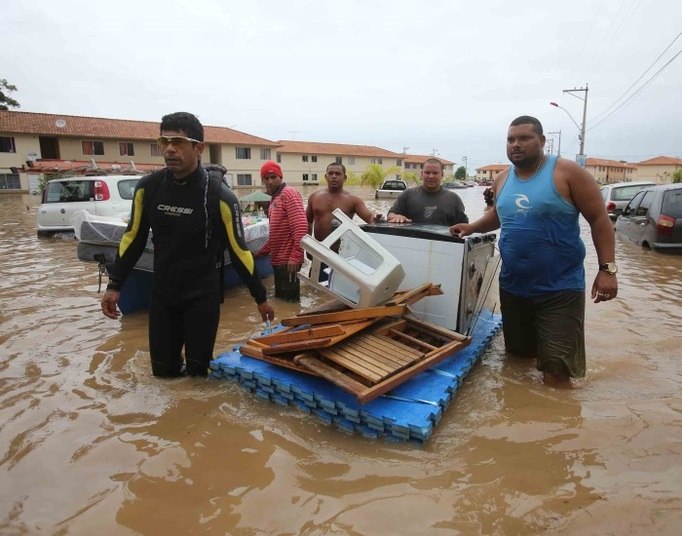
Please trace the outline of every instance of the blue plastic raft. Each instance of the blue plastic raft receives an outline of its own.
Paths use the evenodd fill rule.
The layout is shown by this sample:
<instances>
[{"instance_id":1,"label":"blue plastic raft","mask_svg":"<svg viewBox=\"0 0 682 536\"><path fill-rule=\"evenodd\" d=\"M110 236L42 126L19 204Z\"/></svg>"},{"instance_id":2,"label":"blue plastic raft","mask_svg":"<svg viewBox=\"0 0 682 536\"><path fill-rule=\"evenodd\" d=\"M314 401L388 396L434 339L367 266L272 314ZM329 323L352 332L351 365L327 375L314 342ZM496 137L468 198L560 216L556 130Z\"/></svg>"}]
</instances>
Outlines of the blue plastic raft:
<instances>
[{"instance_id":1,"label":"blue plastic raft","mask_svg":"<svg viewBox=\"0 0 682 536\"><path fill-rule=\"evenodd\" d=\"M354 396L323 379L278 366L240 354L237 346L233 351L224 353L211 362L211 377L219 379L223 378L235 381L258 397L284 406L293 405L346 432L357 433L370 438L385 437L400 440L413 440L424 442L430 437L463 381L501 327L501 316L484 310L479 317L471 334L472 340L468 346L389 392L366 404L360 404Z\"/></svg>"}]
</instances>

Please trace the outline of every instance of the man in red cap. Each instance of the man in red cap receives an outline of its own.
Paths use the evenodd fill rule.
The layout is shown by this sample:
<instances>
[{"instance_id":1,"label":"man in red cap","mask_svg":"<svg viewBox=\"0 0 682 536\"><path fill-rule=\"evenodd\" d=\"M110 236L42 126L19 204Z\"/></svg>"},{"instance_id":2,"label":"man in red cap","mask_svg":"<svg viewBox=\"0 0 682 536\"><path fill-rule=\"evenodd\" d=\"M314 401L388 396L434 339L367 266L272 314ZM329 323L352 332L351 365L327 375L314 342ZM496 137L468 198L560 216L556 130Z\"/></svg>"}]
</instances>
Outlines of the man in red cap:
<instances>
[{"instance_id":1,"label":"man in red cap","mask_svg":"<svg viewBox=\"0 0 682 536\"><path fill-rule=\"evenodd\" d=\"M271 199L268 210L269 226L269 237L266 243L256 255L270 254L270 261L273 267L275 282L275 297L291 301L300 301L300 285L297 274L301 267L305 253L300 246L301 239L307 232L307 221L302 198L299 192L283 181L283 173L280 165L272 161L266 161L261 168L261 178Z\"/></svg>"}]
</instances>

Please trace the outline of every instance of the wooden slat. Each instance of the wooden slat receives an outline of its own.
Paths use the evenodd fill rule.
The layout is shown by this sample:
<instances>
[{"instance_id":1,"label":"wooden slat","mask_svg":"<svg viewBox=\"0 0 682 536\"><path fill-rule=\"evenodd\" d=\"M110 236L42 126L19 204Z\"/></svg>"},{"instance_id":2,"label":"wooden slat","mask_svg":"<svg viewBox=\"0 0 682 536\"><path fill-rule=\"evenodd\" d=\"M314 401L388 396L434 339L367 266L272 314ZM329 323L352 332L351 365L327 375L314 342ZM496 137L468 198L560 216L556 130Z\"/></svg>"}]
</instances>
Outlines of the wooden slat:
<instances>
[{"instance_id":1,"label":"wooden slat","mask_svg":"<svg viewBox=\"0 0 682 536\"><path fill-rule=\"evenodd\" d=\"M394 329L390 329L390 334L398 338L406 340L416 345L426 349L430 351L437 349L438 348L428 343L417 338L411 336L403 332Z\"/></svg>"},{"instance_id":2,"label":"wooden slat","mask_svg":"<svg viewBox=\"0 0 682 536\"><path fill-rule=\"evenodd\" d=\"M389 349L388 345L378 344L374 343L375 335L366 334L353 340L358 348L367 353L373 355L382 362L389 363L395 368L410 362L421 355L413 350L402 345L392 345Z\"/></svg>"},{"instance_id":3,"label":"wooden slat","mask_svg":"<svg viewBox=\"0 0 682 536\"><path fill-rule=\"evenodd\" d=\"M458 340L462 341L471 338L467 336L455 331L436 325L427 323L413 316L410 316L405 318L409 323L423 328L430 332L442 335L444 337L451 340Z\"/></svg>"},{"instance_id":4,"label":"wooden slat","mask_svg":"<svg viewBox=\"0 0 682 536\"><path fill-rule=\"evenodd\" d=\"M269 345L291 342L310 339L314 339L339 335L345 333L344 329L340 326L336 324L332 324L327 326L321 326L303 329L283 331L258 337L250 340L256 341L262 344Z\"/></svg>"},{"instance_id":5,"label":"wooden slat","mask_svg":"<svg viewBox=\"0 0 682 536\"><path fill-rule=\"evenodd\" d=\"M289 326L294 326L307 324L316 325L330 323L337 323L347 321L367 320L375 318L382 318L388 316L400 316L406 312L406 305L393 305L368 308L352 309L334 312L299 316L286 318L281 321L282 325Z\"/></svg>"},{"instance_id":6,"label":"wooden slat","mask_svg":"<svg viewBox=\"0 0 682 536\"><path fill-rule=\"evenodd\" d=\"M261 349L264 355L272 355L296 352L302 352L327 346L331 343L332 339L328 337L327 338L323 338L298 341L294 341L290 343L283 343Z\"/></svg>"},{"instance_id":7,"label":"wooden slat","mask_svg":"<svg viewBox=\"0 0 682 536\"><path fill-rule=\"evenodd\" d=\"M443 294L440 285L435 285L432 283L426 283L418 287L411 290L395 294L393 298L387 305L394 304L413 304L427 296L438 295Z\"/></svg>"},{"instance_id":8,"label":"wooden slat","mask_svg":"<svg viewBox=\"0 0 682 536\"><path fill-rule=\"evenodd\" d=\"M373 333L364 339L366 343L372 347L376 352L389 354L393 358L401 362L412 360L416 357L420 357L423 353L413 348L403 345L387 336L375 334Z\"/></svg>"},{"instance_id":9,"label":"wooden slat","mask_svg":"<svg viewBox=\"0 0 682 536\"><path fill-rule=\"evenodd\" d=\"M422 371L433 366L455 352L460 350L468 345L470 341L453 341L453 345L443 349L443 350L432 355L399 372L382 382L366 389L357 399L362 403L366 403L387 392Z\"/></svg>"},{"instance_id":10,"label":"wooden slat","mask_svg":"<svg viewBox=\"0 0 682 536\"><path fill-rule=\"evenodd\" d=\"M318 353L327 359L358 375L372 382L376 383L386 376L386 372L381 370L366 363L358 363L354 355L348 353L345 349L337 347L320 349Z\"/></svg>"},{"instance_id":11,"label":"wooden slat","mask_svg":"<svg viewBox=\"0 0 682 536\"><path fill-rule=\"evenodd\" d=\"M294 357L294 362L324 378L336 385L352 393L356 396L360 396L366 389L366 386L350 377L319 360L314 353L304 353Z\"/></svg>"}]
</instances>

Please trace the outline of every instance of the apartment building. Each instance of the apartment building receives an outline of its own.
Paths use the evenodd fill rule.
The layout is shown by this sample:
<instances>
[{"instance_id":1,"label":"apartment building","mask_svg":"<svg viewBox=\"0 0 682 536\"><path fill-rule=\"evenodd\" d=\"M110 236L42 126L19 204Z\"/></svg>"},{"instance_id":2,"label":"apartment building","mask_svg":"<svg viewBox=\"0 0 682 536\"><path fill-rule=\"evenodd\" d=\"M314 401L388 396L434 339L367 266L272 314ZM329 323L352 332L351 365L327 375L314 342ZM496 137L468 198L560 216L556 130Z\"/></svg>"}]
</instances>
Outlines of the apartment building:
<instances>
[{"instance_id":1,"label":"apartment building","mask_svg":"<svg viewBox=\"0 0 682 536\"><path fill-rule=\"evenodd\" d=\"M399 176L403 169L403 161L404 155L373 146L288 140L279 140L277 150L277 162L282 165L287 183L295 185L316 184L324 183L324 176L327 165L334 162L343 164L349 174L361 175L370 164L378 164L386 168L397 167L396 176Z\"/></svg>"},{"instance_id":2,"label":"apartment building","mask_svg":"<svg viewBox=\"0 0 682 536\"><path fill-rule=\"evenodd\" d=\"M682 169L682 159L674 157L664 156L659 156L654 158L643 161L636 164L637 170L637 180L643 181L647 180L661 184L671 183L673 174L680 169Z\"/></svg>"},{"instance_id":3,"label":"apartment building","mask_svg":"<svg viewBox=\"0 0 682 536\"><path fill-rule=\"evenodd\" d=\"M586 160L585 169L601 184L607 184L621 182L630 182L636 179L637 166L626 162L617 161L605 159L588 157Z\"/></svg>"},{"instance_id":4,"label":"apartment building","mask_svg":"<svg viewBox=\"0 0 682 536\"><path fill-rule=\"evenodd\" d=\"M159 132L159 122L152 122L11 111L0 111L0 189L28 191L36 189L40 179L46 174L61 173L79 173L115 170L120 172L133 171L150 171L164 166L163 154L156 142ZM264 161L274 158L277 144L269 140L225 127L205 126L205 142L204 161L224 165L228 170L228 180L234 185L260 185L259 169Z\"/></svg>"}]
</instances>

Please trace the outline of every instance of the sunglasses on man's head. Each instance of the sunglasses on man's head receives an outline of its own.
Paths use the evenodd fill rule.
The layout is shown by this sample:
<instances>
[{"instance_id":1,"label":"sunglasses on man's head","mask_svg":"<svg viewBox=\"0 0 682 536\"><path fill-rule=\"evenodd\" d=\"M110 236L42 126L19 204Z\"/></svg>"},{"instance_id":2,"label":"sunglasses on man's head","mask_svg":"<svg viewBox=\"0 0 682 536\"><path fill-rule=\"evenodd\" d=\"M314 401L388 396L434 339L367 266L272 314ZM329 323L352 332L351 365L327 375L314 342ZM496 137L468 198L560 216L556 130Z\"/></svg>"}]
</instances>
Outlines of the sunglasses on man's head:
<instances>
[{"instance_id":1,"label":"sunglasses on man's head","mask_svg":"<svg viewBox=\"0 0 682 536\"><path fill-rule=\"evenodd\" d=\"M186 141L193 143L201 143L200 141L193 138L182 136L160 136L157 140L158 145L165 148L169 145L177 146L181 144Z\"/></svg>"}]
</instances>

